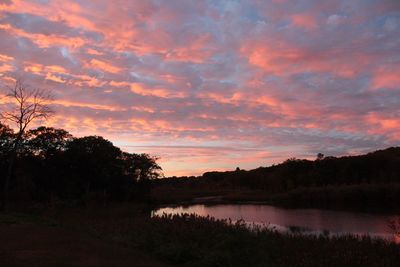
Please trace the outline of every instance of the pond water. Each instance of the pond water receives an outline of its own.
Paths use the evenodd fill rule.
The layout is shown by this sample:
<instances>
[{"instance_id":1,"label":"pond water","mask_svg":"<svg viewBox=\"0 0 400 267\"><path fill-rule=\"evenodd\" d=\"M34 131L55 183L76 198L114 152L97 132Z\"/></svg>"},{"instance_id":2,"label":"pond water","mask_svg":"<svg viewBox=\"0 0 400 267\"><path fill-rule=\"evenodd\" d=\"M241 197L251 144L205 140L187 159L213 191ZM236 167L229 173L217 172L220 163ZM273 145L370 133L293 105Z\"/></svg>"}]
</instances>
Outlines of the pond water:
<instances>
[{"instance_id":1,"label":"pond water","mask_svg":"<svg viewBox=\"0 0 400 267\"><path fill-rule=\"evenodd\" d=\"M219 219L231 219L232 221L243 220L250 225L259 225L282 232L293 232L305 234L318 234L341 235L350 234L362 236L363 235L368 235L372 237L377 237L400 243L391 232L388 225L390 221L399 217L400 215L386 215L356 212L325 210L317 209L286 209L269 205L261 205L241 204L227 205L195 205L185 206L163 207L152 212L152 216L159 216L163 214L179 214L183 213L196 214L202 216L210 216Z\"/></svg>"}]
</instances>

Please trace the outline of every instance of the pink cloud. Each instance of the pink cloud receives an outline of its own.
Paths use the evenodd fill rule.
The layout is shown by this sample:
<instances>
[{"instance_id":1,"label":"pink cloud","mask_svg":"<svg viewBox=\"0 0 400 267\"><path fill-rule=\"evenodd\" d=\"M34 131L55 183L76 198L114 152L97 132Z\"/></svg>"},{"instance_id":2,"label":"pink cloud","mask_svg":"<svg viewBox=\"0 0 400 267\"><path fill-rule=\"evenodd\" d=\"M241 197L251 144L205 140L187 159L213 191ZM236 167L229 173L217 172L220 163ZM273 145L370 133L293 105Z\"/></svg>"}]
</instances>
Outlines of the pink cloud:
<instances>
[{"instance_id":1,"label":"pink cloud","mask_svg":"<svg viewBox=\"0 0 400 267\"><path fill-rule=\"evenodd\" d=\"M313 14L295 14L291 16L292 21L295 26L298 27L302 28L306 30L313 30L317 28L317 22Z\"/></svg>"},{"instance_id":2,"label":"pink cloud","mask_svg":"<svg viewBox=\"0 0 400 267\"><path fill-rule=\"evenodd\" d=\"M373 73L373 76L372 85L374 89L383 88L399 89L400 87L400 65L394 65L396 66L389 65L389 66L378 68L378 70Z\"/></svg>"}]
</instances>

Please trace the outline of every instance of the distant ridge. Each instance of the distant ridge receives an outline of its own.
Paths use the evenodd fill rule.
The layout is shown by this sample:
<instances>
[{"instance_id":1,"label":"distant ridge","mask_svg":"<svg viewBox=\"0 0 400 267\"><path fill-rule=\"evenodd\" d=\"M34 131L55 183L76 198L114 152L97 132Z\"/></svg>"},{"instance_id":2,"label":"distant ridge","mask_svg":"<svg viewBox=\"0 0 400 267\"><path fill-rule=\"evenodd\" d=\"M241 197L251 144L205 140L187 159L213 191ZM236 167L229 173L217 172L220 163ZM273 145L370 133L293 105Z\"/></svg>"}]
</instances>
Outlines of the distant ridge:
<instances>
[{"instance_id":1,"label":"distant ridge","mask_svg":"<svg viewBox=\"0 0 400 267\"><path fill-rule=\"evenodd\" d=\"M250 170L240 170L220 172L216 171L208 172L198 177L187 177L164 179L155 182L154 197L159 198L169 195L175 195L175 198L181 197L187 200L194 197L209 196L223 196L224 201L275 201L288 203L292 205L311 206L350 206L354 205L383 208L394 206L400 209L400 147L391 147L386 149L374 151L363 155L335 157L321 155L315 160L311 160L291 158L279 164Z\"/></svg>"}]
</instances>

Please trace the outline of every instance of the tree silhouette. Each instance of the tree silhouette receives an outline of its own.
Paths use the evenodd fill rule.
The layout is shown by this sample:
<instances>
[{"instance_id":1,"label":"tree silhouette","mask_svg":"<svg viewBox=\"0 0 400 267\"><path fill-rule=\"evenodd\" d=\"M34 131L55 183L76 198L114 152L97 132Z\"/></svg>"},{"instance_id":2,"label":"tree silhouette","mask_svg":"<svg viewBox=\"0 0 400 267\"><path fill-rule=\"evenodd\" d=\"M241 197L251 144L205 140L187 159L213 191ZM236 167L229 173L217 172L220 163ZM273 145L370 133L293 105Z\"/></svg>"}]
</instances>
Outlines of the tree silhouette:
<instances>
[{"instance_id":1,"label":"tree silhouette","mask_svg":"<svg viewBox=\"0 0 400 267\"><path fill-rule=\"evenodd\" d=\"M14 133L12 129L11 129L7 126L1 123L0 124L0 155L2 156L6 156L10 151L14 137Z\"/></svg>"},{"instance_id":2,"label":"tree silhouette","mask_svg":"<svg viewBox=\"0 0 400 267\"><path fill-rule=\"evenodd\" d=\"M119 158L122 152L119 148L114 146L111 142L99 136L86 136L88 137L77 138L70 142L68 145L66 153L67 160L76 180L77 186L85 191L85 195L87 200L92 192L102 192L104 196L107 194L107 189L114 179L122 174L122 164Z\"/></svg>"},{"instance_id":3,"label":"tree silhouette","mask_svg":"<svg viewBox=\"0 0 400 267\"><path fill-rule=\"evenodd\" d=\"M51 207L53 207L57 199L57 193L65 190L63 181L65 171L63 171L63 155L67 148L68 143L72 141L72 135L65 130L41 126L37 128L27 131L25 135L22 145L26 155L29 156L29 160L25 159L25 161L32 161L37 174L39 175L33 175L33 182L36 186L38 198L47 200Z\"/></svg>"},{"instance_id":4,"label":"tree silhouette","mask_svg":"<svg viewBox=\"0 0 400 267\"><path fill-rule=\"evenodd\" d=\"M65 151L69 142L72 141L72 135L63 129L58 129L50 127L41 126L36 129L29 130L26 134L26 138L27 140L25 144L26 149L35 155L43 158L47 159L62 151Z\"/></svg>"},{"instance_id":5,"label":"tree silhouette","mask_svg":"<svg viewBox=\"0 0 400 267\"><path fill-rule=\"evenodd\" d=\"M19 147L28 126L35 120L46 119L53 113L48 104L51 99L51 96L49 92L40 88L32 88L27 86L19 80L16 81L13 87L7 87L6 97L11 103L8 110L3 111L0 115L0 119L7 122L12 123L16 126L18 130L12 143L11 149L11 153L8 168L3 187L3 194L1 210L6 211L7 209L9 194L9 185L13 173L13 169Z\"/></svg>"},{"instance_id":6,"label":"tree silhouette","mask_svg":"<svg viewBox=\"0 0 400 267\"><path fill-rule=\"evenodd\" d=\"M0 124L0 174L1 172L0 177L4 177L7 172L8 162L10 157L10 153L13 141L15 136L13 130L11 129L7 126L1 123ZM4 182L2 178L0 181L2 186Z\"/></svg>"},{"instance_id":7,"label":"tree silhouette","mask_svg":"<svg viewBox=\"0 0 400 267\"><path fill-rule=\"evenodd\" d=\"M156 179L163 176L162 169L156 162L159 158L149 155L145 153L139 154L133 154L124 152L122 155L122 159L124 163L126 170L129 172L128 175L133 178L137 181L143 181Z\"/></svg>"}]
</instances>

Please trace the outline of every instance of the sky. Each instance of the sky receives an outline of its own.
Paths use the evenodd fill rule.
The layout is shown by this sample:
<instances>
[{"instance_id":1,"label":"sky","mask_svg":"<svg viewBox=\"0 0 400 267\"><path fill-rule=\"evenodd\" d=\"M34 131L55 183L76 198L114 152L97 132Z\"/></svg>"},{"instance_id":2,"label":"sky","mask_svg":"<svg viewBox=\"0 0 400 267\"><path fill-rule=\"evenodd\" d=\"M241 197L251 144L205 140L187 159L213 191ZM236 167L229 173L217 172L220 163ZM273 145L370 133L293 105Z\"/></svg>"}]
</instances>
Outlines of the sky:
<instances>
[{"instance_id":1,"label":"sky","mask_svg":"<svg viewBox=\"0 0 400 267\"><path fill-rule=\"evenodd\" d=\"M127 152L146 153L160 157L159 162L166 176L197 175L213 170L249 169L274 164L291 157L314 159L319 152L329 156L353 155L400 144L400 0L219 0L104 0L92 1L38 0L34 1L0 0L0 82L2 87L20 77L29 86L52 90L54 99L51 105L55 112L54 116L44 123L49 126L63 128L76 136L102 135ZM1 97L0 106L6 104Z\"/></svg>"}]
</instances>

